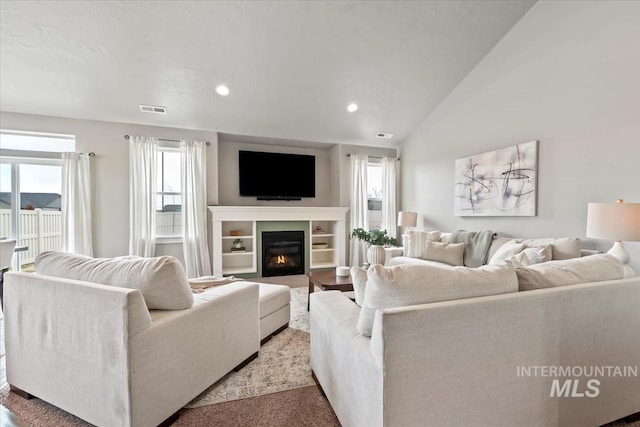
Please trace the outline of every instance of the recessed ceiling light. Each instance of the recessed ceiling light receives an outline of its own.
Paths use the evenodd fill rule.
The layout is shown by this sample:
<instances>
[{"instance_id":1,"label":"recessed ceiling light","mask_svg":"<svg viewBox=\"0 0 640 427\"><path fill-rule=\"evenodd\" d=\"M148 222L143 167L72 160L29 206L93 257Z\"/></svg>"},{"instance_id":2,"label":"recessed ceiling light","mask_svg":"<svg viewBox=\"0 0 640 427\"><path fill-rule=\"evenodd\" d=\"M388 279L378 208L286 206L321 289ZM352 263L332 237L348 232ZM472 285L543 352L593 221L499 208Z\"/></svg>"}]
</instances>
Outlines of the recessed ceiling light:
<instances>
[{"instance_id":1,"label":"recessed ceiling light","mask_svg":"<svg viewBox=\"0 0 640 427\"><path fill-rule=\"evenodd\" d=\"M352 103L347 106L347 111L350 112L354 112L358 110L358 105L354 103Z\"/></svg>"},{"instance_id":2,"label":"recessed ceiling light","mask_svg":"<svg viewBox=\"0 0 640 427\"><path fill-rule=\"evenodd\" d=\"M227 96L230 92L227 86L223 85L218 85L215 89L216 93L220 95L221 96Z\"/></svg>"}]
</instances>

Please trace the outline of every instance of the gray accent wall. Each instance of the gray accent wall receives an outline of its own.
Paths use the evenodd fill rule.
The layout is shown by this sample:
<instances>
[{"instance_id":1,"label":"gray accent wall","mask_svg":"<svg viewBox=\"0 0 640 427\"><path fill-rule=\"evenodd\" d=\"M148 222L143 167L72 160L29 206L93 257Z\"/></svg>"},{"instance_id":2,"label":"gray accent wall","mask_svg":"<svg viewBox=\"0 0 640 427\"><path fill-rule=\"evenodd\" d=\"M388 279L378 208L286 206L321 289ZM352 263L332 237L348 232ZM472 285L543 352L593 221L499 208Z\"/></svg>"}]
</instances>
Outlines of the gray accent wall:
<instances>
[{"instance_id":1,"label":"gray accent wall","mask_svg":"<svg viewBox=\"0 0 640 427\"><path fill-rule=\"evenodd\" d=\"M305 254L304 258L305 270L305 274L309 273L310 258L309 247L309 221L256 221L256 238L257 270L257 277L262 277L262 232L283 231L304 231L304 244Z\"/></svg>"},{"instance_id":2,"label":"gray accent wall","mask_svg":"<svg viewBox=\"0 0 640 427\"><path fill-rule=\"evenodd\" d=\"M420 227L449 231L490 229L503 235L530 237L573 236L585 239L587 202L614 202L618 198L640 203L640 48L640 2L562 1L537 3L401 146L401 209L418 211ZM539 140L538 213L536 217L454 217L454 163L456 159L532 140ZM631 267L640 275L640 242L624 242L632 257ZM607 251L613 242L585 240L585 246Z\"/></svg>"}]
</instances>

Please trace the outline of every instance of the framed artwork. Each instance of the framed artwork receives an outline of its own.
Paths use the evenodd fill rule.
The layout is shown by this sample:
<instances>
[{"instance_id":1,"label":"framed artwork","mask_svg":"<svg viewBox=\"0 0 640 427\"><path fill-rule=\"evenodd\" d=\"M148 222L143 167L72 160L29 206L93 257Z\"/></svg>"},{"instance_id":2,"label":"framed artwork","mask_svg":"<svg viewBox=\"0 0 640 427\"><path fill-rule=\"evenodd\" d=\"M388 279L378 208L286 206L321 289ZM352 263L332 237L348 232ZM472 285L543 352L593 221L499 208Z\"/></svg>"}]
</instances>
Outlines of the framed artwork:
<instances>
[{"instance_id":1,"label":"framed artwork","mask_svg":"<svg viewBox=\"0 0 640 427\"><path fill-rule=\"evenodd\" d=\"M455 165L455 191L454 212L456 216L536 216L537 198L537 151L538 141L532 141L456 160Z\"/></svg>"}]
</instances>

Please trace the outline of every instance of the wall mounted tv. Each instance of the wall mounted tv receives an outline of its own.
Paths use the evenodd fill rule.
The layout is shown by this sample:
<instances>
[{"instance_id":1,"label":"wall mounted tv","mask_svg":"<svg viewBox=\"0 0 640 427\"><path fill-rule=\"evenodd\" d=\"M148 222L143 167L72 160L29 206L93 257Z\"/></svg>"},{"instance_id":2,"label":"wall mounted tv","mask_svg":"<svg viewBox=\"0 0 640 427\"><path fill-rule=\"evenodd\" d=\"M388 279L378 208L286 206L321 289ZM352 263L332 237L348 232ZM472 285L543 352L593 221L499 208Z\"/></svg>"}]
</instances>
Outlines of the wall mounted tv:
<instances>
[{"instance_id":1,"label":"wall mounted tv","mask_svg":"<svg viewBox=\"0 0 640 427\"><path fill-rule=\"evenodd\" d=\"M307 155L266 152L245 151L240 150L239 155L239 184L240 196L256 197L260 200L299 200L303 198L315 198L315 156Z\"/></svg>"}]
</instances>

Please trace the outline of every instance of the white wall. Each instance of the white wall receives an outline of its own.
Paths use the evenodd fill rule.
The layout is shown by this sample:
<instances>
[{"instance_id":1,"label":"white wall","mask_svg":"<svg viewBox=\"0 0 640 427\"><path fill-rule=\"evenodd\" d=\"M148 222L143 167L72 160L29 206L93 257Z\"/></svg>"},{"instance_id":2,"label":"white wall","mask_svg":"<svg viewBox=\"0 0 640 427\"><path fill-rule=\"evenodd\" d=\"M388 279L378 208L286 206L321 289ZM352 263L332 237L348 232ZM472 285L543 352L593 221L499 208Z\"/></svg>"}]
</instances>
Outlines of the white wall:
<instances>
[{"instance_id":1,"label":"white wall","mask_svg":"<svg viewBox=\"0 0 640 427\"><path fill-rule=\"evenodd\" d=\"M545 2L537 3L505 37L401 146L402 168L402 209L418 211L421 216L421 226L452 231L458 229L478 230L491 229L505 235L529 237L565 236L585 237L587 202L612 202L619 198L640 203L640 2L591 1ZM454 165L455 159L531 140L539 140L538 213L537 217L457 217L453 215ZM625 243L632 256L632 267L640 275L640 243ZM585 242L607 250L612 242Z\"/></svg>"},{"instance_id":2,"label":"white wall","mask_svg":"<svg viewBox=\"0 0 640 427\"><path fill-rule=\"evenodd\" d=\"M225 141L220 143L216 132L75 119L17 113L0 112L0 129L69 134L76 135L76 152L93 152L97 155L92 160L92 210L94 255L98 257L110 257L128 254L129 224L129 193L128 146L123 135L146 135L169 139L187 138L210 141L211 145L207 150L208 158L207 201L208 205L331 206L350 206L350 167L346 153L362 152L373 156L396 155L396 149L353 146L329 146L325 149L290 147ZM254 198L239 196L238 179L238 151L242 149L315 155L316 159L316 198L299 201L258 201ZM157 246L156 255L172 255L183 261L181 244L162 244Z\"/></svg>"},{"instance_id":3,"label":"white wall","mask_svg":"<svg viewBox=\"0 0 640 427\"><path fill-rule=\"evenodd\" d=\"M0 112L0 128L5 129L55 133L72 134L76 136L76 152L95 152L96 156L92 160L92 210L94 255L98 257L110 257L128 254L129 228L129 193L128 146L123 135L142 135L170 139L187 138L211 142L211 146L207 148L207 204L217 204L218 198L217 161L217 132L211 132L86 120L2 112ZM172 254L183 260L181 245L160 245L157 250L157 254Z\"/></svg>"}]
</instances>

